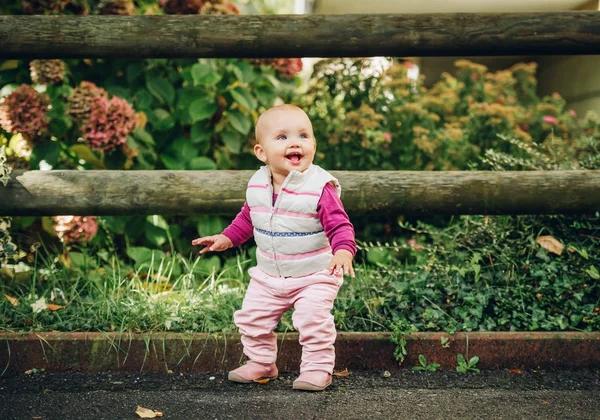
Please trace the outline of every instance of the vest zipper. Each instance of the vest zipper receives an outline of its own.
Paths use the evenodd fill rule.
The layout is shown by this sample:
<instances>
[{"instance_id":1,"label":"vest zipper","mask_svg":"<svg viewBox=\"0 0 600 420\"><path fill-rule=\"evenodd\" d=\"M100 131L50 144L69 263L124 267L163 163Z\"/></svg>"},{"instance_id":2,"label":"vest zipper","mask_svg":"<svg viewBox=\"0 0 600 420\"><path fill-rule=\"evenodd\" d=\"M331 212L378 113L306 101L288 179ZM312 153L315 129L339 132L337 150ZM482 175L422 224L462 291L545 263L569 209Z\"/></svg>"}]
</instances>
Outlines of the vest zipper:
<instances>
[{"instance_id":1,"label":"vest zipper","mask_svg":"<svg viewBox=\"0 0 600 420\"><path fill-rule=\"evenodd\" d=\"M274 232L272 223L274 212L276 207L275 206L279 200L281 193L281 189L278 195L277 200L273 204L273 191L272 178L269 187L269 203L271 203L271 207L269 216L269 220L270 232ZM279 277L281 277L281 271L279 265L277 261L277 255L274 240L274 236L271 237L273 256L275 264Z\"/></svg>"}]
</instances>

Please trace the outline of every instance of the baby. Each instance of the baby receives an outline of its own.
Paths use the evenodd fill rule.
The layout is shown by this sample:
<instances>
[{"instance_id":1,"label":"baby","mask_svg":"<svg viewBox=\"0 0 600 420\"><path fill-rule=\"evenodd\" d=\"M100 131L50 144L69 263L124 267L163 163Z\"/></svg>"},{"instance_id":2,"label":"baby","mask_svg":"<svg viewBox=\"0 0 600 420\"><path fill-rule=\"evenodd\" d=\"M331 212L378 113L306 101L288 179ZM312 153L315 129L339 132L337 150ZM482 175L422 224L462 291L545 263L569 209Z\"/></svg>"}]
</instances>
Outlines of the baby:
<instances>
[{"instance_id":1,"label":"baby","mask_svg":"<svg viewBox=\"0 0 600 420\"><path fill-rule=\"evenodd\" d=\"M277 345L274 330L283 314L293 306L293 325L299 332L299 341L302 346L302 360L299 377L293 382L293 388L298 390L321 391L331 384L335 358L334 343L337 335L331 310L339 289L343 282L343 274L354 276L352 261L356 251L353 227L340 201L341 188L336 178L318 166L312 164L317 147L310 120L304 111L294 105L281 105L269 109L260 116L255 126L256 142L253 153L265 164L251 178L247 187L245 203L233 222L221 234L195 239L191 244L206 246L199 252L219 251L238 246L254 236L257 246L257 266L248 270L251 278L241 309L234 313L234 321L239 330L245 354L249 359L247 364L229 372L228 379L235 382L248 383L265 378L274 379L279 375L276 365Z\"/></svg>"}]
</instances>

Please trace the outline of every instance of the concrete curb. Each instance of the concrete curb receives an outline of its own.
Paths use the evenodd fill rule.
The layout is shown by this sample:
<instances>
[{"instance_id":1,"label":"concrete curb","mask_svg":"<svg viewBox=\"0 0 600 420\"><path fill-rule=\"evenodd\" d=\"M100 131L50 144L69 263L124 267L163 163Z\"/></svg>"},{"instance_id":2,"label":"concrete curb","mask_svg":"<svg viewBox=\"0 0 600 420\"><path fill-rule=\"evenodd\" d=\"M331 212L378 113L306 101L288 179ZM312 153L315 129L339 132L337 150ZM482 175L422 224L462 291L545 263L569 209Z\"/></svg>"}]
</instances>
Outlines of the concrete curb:
<instances>
[{"instance_id":1,"label":"concrete curb","mask_svg":"<svg viewBox=\"0 0 600 420\"><path fill-rule=\"evenodd\" d=\"M239 335L175 333L130 334L124 333L0 333L0 373L13 374L36 368L48 371L117 372L167 372L213 372L234 369L244 360ZM477 367L481 369L544 369L567 368L571 369L600 368L600 332L583 333L575 332L474 332L451 335L444 333L412 333L406 337L407 356L401 367L407 368L418 364L418 355L423 354L429 363L435 362L441 365L440 369L455 370L457 353L469 358L477 355L480 359ZM389 333L340 333L336 343L336 370L383 369L392 370L400 368L393 356L395 344L391 342ZM297 333L278 334L279 355L278 366L281 371L297 371L302 356ZM442 346L442 336L449 340Z\"/></svg>"}]
</instances>

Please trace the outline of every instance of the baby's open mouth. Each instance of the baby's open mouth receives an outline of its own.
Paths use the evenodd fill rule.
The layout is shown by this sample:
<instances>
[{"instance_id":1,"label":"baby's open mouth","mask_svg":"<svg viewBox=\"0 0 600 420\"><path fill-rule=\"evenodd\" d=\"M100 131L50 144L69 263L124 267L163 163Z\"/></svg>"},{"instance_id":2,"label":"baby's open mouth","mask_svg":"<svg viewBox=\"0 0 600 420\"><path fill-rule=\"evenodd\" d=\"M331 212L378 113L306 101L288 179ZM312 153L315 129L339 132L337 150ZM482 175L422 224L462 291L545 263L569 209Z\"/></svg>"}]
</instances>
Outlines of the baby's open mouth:
<instances>
[{"instance_id":1,"label":"baby's open mouth","mask_svg":"<svg viewBox=\"0 0 600 420\"><path fill-rule=\"evenodd\" d=\"M286 157L290 162L294 164L298 164L302 158L302 154L299 152L293 152L288 154L287 153Z\"/></svg>"}]
</instances>

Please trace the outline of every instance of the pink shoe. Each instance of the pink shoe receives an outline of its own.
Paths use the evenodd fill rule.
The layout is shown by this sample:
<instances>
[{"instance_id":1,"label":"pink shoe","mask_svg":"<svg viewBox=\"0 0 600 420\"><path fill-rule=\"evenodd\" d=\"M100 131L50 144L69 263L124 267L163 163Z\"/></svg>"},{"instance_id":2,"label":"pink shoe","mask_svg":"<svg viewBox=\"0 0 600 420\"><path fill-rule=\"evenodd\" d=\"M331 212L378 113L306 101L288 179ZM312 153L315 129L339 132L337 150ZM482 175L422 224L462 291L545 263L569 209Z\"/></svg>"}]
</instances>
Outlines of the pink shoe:
<instances>
[{"instance_id":1,"label":"pink shoe","mask_svg":"<svg viewBox=\"0 0 600 420\"><path fill-rule=\"evenodd\" d=\"M229 372L228 377L230 381L241 383L251 383L257 380L266 379L275 380L278 376L278 370L275 364L265 364L249 361L247 364Z\"/></svg>"},{"instance_id":2,"label":"pink shoe","mask_svg":"<svg viewBox=\"0 0 600 420\"><path fill-rule=\"evenodd\" d=\"M332 382L332 375L327 372L323 371L306 371L301 373L299 377L293 382L293 389L299 390L314 391L321 391L328 387Z\"/></svg>"}]
</instances>

